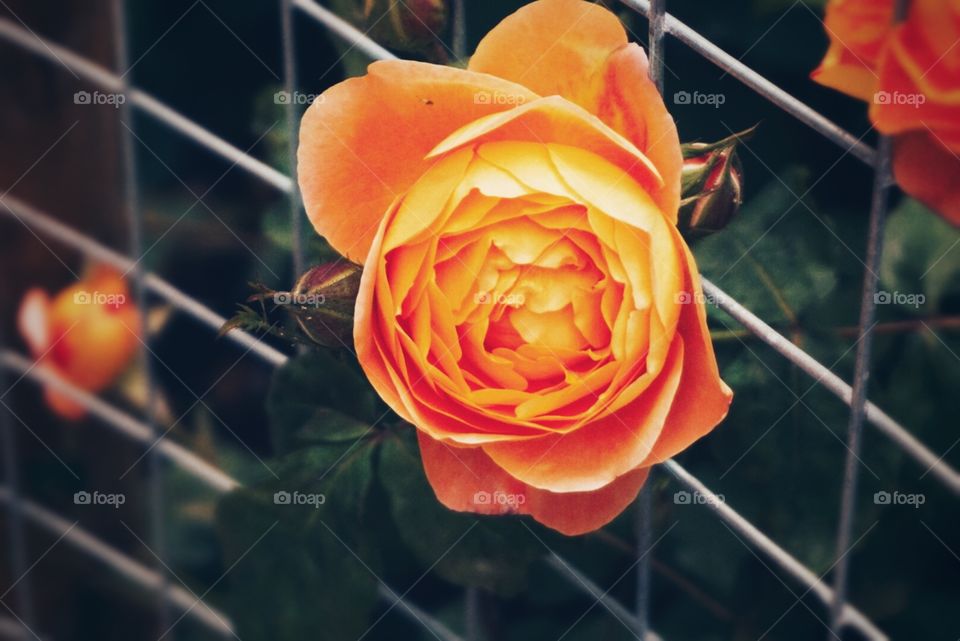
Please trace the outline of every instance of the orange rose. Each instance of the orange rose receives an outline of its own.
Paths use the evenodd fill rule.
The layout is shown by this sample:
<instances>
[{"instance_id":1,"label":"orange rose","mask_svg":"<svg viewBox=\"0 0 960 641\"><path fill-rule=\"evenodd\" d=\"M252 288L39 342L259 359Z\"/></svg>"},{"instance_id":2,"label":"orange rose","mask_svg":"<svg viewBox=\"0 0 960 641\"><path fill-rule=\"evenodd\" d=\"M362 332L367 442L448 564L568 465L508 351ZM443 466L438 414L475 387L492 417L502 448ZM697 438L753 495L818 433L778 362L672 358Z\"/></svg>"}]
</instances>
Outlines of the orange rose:
<instances>
[{"instance_id":1,"label":"orange rose","mask_svg":"<svg viewBox=\"0 0 960 641\"><path fill-rule=\"evenodd\" d=\"M42 289L32 289L25 294L18 316L19 329L34 358L80 388L90 392L98 392L108 386L121 374L137 351L139 330L138 311L131 301L127 285L121 274L110 267L98 266L77 283L63 290L52 299ZM45 396L51 409L65 419L78 419L84 416L85 409L60 392L48 387Z\"/></svg>"},{"instance_id":2,"label":"orange rose","mask_svg":"<svg viewBox=\"0 0 960 641\"><path fill-rule=\"evenodd\" d=\"M696 266L676 228L682 159L676 128L648 74L647 58L610 11L580 0L543 0L529 4L500 24L480 44L467 70L403 61L375 62L367 75L332 87L306 112L301 129L299 176L307 212L316 228L341 253L365 264L355 315L354 337L360 363L377 391L398 414L417 427L426 474L440 501L453 510L487 513L521 512L568 535L591 531L610 521L634 499L652 465L667 459L710 431L726 414L732 393L719 376L706 324Z\"/></svg>"},{"instance_id":3,"label":"orange rose","mask_svg":"<svg viewBox=\"0 0 960 641\"><path fill-rule=\"evenodd\" d=\"M813 76L817 82L870 102L870 118L880 132L894 136L894 171L898 182L905 191L941 213L953 224L960 225L960 63L960 3L956 0L911 0L906 20L896 26L892 24L894 0L833 0L828 4L825 23L831 40L830 48Z\"/></svg>"}]
</instances>

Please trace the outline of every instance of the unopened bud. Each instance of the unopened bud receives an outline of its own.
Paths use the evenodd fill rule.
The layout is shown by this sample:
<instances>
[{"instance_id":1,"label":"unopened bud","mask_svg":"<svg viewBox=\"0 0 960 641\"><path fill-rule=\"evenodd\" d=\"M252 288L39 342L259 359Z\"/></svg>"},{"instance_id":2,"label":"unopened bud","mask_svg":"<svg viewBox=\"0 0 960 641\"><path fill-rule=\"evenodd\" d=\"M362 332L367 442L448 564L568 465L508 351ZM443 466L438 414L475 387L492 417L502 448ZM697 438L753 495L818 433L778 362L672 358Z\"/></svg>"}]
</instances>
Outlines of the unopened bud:
<instances>
[{"instance_id":1,"label":"unopened bud","mask_svg":"<svg viewBox=\"0 0 960 641\"><path fill-rule=\"evenodd\" d=\"M725 228L736 215L742 202L743 169L735 147L738 143L753 133L754 128L712 144L692 143L683 146L684 163L682 174L682 198L679 216L680 232L697 237L710 234Z\"/></svg>"},{"instance_id":2,"label":"unopened bud","mask_svg":"<svg viewBox=\"0 0 960 641\"><path fill-rule=\"evenodd\" d=\"M261 300L268 299L291 315L308 338L319 344L330 347L350 346L352 342L353 316L362 270L360 266L344 261L322 264L311 268L299 278L294 288L288 292L266 292L258 296Z\"/></svg>"}]
</instances>

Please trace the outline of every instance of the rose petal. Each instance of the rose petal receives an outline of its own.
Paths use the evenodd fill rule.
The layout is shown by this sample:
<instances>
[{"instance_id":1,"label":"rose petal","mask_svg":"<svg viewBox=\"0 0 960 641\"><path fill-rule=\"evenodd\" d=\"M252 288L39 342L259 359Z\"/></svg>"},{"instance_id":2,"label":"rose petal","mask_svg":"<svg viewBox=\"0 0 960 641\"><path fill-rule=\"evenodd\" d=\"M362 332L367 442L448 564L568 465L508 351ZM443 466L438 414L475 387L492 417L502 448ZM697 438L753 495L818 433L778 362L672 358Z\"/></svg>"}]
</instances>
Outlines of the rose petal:
<instances>
[{"instance_id":1,"label":"rose petal","mask_svg":"<svg viewBox=\"0 0 960 641\"><path fill-rule=\"evenodd\" d=\"M605 8L578 0L541 0L527 5L505 19L482 39L469 63L469 69L487 73L525 85L541 96L559 95L579 105L602 120L637 146L656 166L664 182L663 188L651 192L658 205L675 221L680 195L680 175L682 164L677 131L658 91L649 78L647 58L639 46L628 43L626 32L617 17Z\"/></svg>"},{"instance_id":2,"label":"rose petal","mask_svg":"<svg viewBox=\"0 0 960 641\"><path fill-rule=\"evenodd\" d=\"M555 492L584 492L597 490L609 484L618 477L638 467L650 453L665 422L681 377L684 341L677 339L674 344L663 371L656 377L648 377L649 386L642 394L616 414L591 422L565 434L549 434L519 442L486 443L483 448L493 461L513 477L534 487Z\"/></svg>"},{"instance_id":3,"label":"rose petal","mask_svg":"<svg viewBox=\"0 0 960 641\"><path fill-rule=\"evenodd\" d=\"M591 492L555 493L538 489L519 482L499 467L479 448L457 448L444 444L418 432L422 460L427 477L439 501L452 510L485 514L501 514L507 512L530 515L537 521L566 535L573 536L596 530L613 520L635 499L648 474L648 469L632 470L599 490ZM513 502L497 502L494 496L499 492L511 497Z\"/></svg>"},{"instance_id":4,"label":"rose petal","mask_svg":"<svg viewBox=\"0 0 960 641\"><path fill-rule=\"evenodd\" d=\"M917 132L898 136L895 141L894 152L894 171L897 181L904 190L931 208L941 213L944 218L956 226L960 226L960 163L960 157L946 148L932 137L928 132Z\"/></svg>"},{"instance_id":5,"label":"rose petal","mask_svg":"<svg viewBox=\"0 0 960 641\"><path fill-rule=\"evenodd\" d=\"M537 97L524 87L491 76L448 67L408 61L381 61L371 65L366 76L348 80L329 89L310 106L302 120L298 156L298 178L307 214L319 234L325 237L338 252L357 262L363 262L381 220L393 201L418 179L433 162L422 159L434 146L453 131L481 116L509 108L513 105L478 100L478 96L495 94L513 96L518 100L531 100Z\"/></svg>"}]
</instances>

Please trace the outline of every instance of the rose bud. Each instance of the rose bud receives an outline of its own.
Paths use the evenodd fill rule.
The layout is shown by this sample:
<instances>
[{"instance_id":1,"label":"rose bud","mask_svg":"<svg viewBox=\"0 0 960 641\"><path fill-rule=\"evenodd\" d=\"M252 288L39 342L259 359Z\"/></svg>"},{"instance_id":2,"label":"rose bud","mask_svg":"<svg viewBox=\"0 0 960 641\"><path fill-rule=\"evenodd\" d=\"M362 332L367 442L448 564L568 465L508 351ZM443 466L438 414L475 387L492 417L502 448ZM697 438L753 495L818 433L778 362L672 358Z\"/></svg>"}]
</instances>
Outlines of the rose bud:
<instances>
[{"instance_id":1,"label":"rose bud","mask_svg":"<svg viewBox=\"0 0 960 641\"><path fill-rule=\"evenodd\" d=\"M140 327L139 313L132 301L128 286L121 273L109 266L96 266L82 279L51 298L43 289L33 288L25 294L18 313L18 328L31 353L36 360L74 385L92 394L109 387L127 367L137 352ZM85 416L85 408L49 386L44 392L49 408L65 419L76 420Z\"/></svg>"},{"instance_id":2,"label":"rose bud","mask_svg":"<svg viewBox=\"0 0 960 641\"><path fill-rule=\"evenodd\" d=\"M447 0L408 0L404 2L394 2L390 0L364 0L364 17L371 30L370 35L376 40L391 48L408 52L423 52L434 49L441 42L440 37L445 30L448 16Z\"/></svg>"},{"instance_id":3,"label":"rose bud","mask_svg":"<svg viewBox=\"0 0 960 641\"><path fill-rule=\"evenodd\" d=\"M350 346L352 340L353 312L360 283L361 268L353 263L340 261L318 265L311 268L302 275L291 292L272 292L274 301L282 305L294 318L305 335L318 344L330 347Z\"/></svg>"},{"instance_id":4,"label":"rose bud","mask_svg":"<svg viewBox=\"0 0 960 641\"><path fill-rule=\"evenodd\" d=\"M707 235L723 229L736 215L742 202L743 169L736 150L737 143L754 130L749 130L712 144L700 143L691 143L683 146L684 160L682 175L682 200L679 215L679 226L683 233L694 237Z\"/></svg>"}]
</instances>

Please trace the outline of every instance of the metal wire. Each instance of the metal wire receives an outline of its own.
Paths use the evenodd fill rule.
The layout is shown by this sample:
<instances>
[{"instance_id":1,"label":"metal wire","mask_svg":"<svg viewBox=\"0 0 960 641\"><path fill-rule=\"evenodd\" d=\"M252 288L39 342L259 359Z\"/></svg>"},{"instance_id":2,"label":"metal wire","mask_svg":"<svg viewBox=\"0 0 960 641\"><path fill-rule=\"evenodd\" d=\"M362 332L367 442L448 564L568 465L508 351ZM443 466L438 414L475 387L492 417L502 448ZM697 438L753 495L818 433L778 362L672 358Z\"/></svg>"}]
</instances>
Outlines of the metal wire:
<instances>
[{"instance_id":1,"label":"metal wire","mask_svg":"<svg viewBox=\"0 0 960 641\"><path fill-rule=\"evenodd\" d=\"M651 466L646 481L641 489L636 502L635 541L635 551L638 561L636 571L635 621L634 630L638 639L646 639L649 626L649 610L651 594L651 565L653 533L653 491L656 468ZM666 10L666 0L654 0L648 26L649 75L661 96L664 91L664 65L663 20Z\"/></svg>"},{"instance_id":2,"label":"metal wire","mask_svg":"<svg viewBox=\"0 0 960 641\"><path fill-rule=\"evenodd\" d=\"M150 116L252 174L280 191L287 192L292 189L292 179L222 139L161 102L152 96L136 88L130 88L125 95L128 102ZM29 32L8 19L0 17L0 38L14 44L51 62L62 65L89 82L108 92L123 93L125 86L121 78L105 68L63 47Z\"/></svg>"},{"instance_id":3,"label":"metal wire","mask_svg":"<svg viewBox=\"0 0 960 641\"><path fill-rule=\"evenodd\" d=\"M150 426L74 385L49 368L8 350L0 351L0 367L41 385L48 385L84 407L95 417L124 437L153 449L161 456L218 493L226 493L241 488L240 482L217 467L207 462L180 445L168 439L156 439ZM430 628L441 638L450 641L461 641L458 636L432 617L425 616L422 610L404 599L398 597L398 593L381 584L379 592L383 600L399 605L402 612ZM157 586L160 573L149 571L152 577L148 585ZM0 499L11 504L10 491L1 489L4 493ZM126 557L123 565L137 564ZM30 509L23 512L31 518ZM56 528L60 534L65 528ZM172 603L177 606L177 601L173 598Z\"/></svg>"},{"instance_id":4,"label":"metal wire","mask_svg":"<svg viewBox=\"0 0 960 641\"><path fill-rule=\"evenodd\" d=\"M168 556L164 526L164 498L162 462L155 448L151 448L147 455L148 517L150 546L156 556L155 568L160 584L157 602L157 626L162 636L165 630L172 641L176 636L170 625L172 620L167 593L171 586L164 559ZM125 102L119 106L119 123L122 127L120 142L120 153L123 176L122 182L125 214L129 230L129 253L134 256L141 256L144 250L142 217L138 179L138 159L135 149L134 126L131 107ZM158 430L156 421L157 393L149 345L150 337L146 329L147 300L142 261L137 261L131 270L135 301L139 310L140 364L147 390L145 414L148 428L161 441L164 435ZM120 71L121 93L129 94L129 58L125 0L112 0L112 13L115 62Z\"/></svg>"},{"instance_id":5,"label":"metal wire","mask_svg":"<svg viewBox=\"0 0 960 641\"><path fill-rule=\"evenodd\" d=\"M151 426L105 402L96 396L73 385L43 364L38 364L29 359L5 349L0 355L0 366L38 384L48 386L82 406L121 436L146 447L152 447L167 460L205 485L219 492L227 493L239 487L238 482L213 465L169 439L157 439Z\"/></svg>"},{"instance_id":6,"label":"metal wire","mask_svg":"<svg viewBox=\"0 0 960 641\"><path fill-rule=\"evenodd\" d=\"M322 6L313 0L292 0L295 6L327 28L330 32L364 53L369 57L376 60L391 59L397 59L395 55L371 39L351 24L331 11Z\"/></svg>"},{"instance_id":7,"label":"metal wire","mask_svg":"<svg viewBox=\"0 0 960 641\"><path fill-rule=\"evenodd\" d=\"M142 589L163 598L165 602L174 607L185 617L189 617L223 638L235 638L233 627L227 616L179 586L165 587L166 581L160 573L143 565L97 538L78 525L70 522L53 512L29 500L21 500L18 505L14 503L9 489L0 486L0 502L17 511L23 517L97 561L123 578Z\"/></svg>"},{"instance_id":8,"label":"metal wire","mask_svg":"<svg viewBox=\"0 0 960 641\"><path fill-rule=\"evenodd\" d=\"M24 526L20 508L21 500L20 473L16 434L12 422L12 410L4 403L0 409L0 444L4 469L4 482L9 489L9 500L7 512L7 533L10 541L8 549L13 584L5 590L13 592L16 608L17 625L22 627L21 632L32 629L35 624L32 583L26 558L27 550ZM5 390L3 395L8 391L6 369L0 372L0 386Z\"/></svg>"},{"instance_id":9,"label":"metal wire","mask_svg":"<svg viewBox=\"0 0 960 641\"><path fill-rule=\"evenodd\" d=\"M832 604L834 599L833 590L808 568L769 538L748 520L738 513L694 476L673 460L668 460L662 464L668 472L692 493L696 492L704 498L704 505L782 569L804 585L826 605ZM888 637L871 621L851 604L845 603L841 614L844 624L854 626L871 639L878 641L887 641Z\"/></svg>"},{"instance_id":10,"label":"metal wire","mask_svg":"<svg viewBox=\"0 0 960 641\"><path fill-rule=\"evenodd\" d=\"M297 105L297 72L295 51L293 9L292 0L281 0L280 6L282 30L284 81L284 85L287 99L285 107L288 136L288 159L291 176L296 176L298 132ZM294 277L299 276L304 270L303 223L300 193L296 181L292 181L289 195L292 253L292 265Z\"/></svg>"},{"instance_id":11,"label":"metal wire","mask_svg":"<svg viewBox=\"0 0 960 641\"><path fill-rule=\"evenodd\" d=\"M703 290L708 299L729 314L752 333L810 376L819 384L837 396L849 406L852 401L852 388L838 376L747 309L706 278L702 278ZM949 490L960 497L960 474L915 438L912 434L874 404L868 401L865 407L865 418L905 453L933 475Z\"/></svg>"},{"instance_id":12,"label":"metal wire","mask_svg":"<svg viewBox=\"0 0 960 641\"><path fill-rule=\"evenodd\" d=\"M836 561L834 587L835 598L831 608L830 634L838 637L842 624L842 610L846 600L851 536L853 523L858 475L861 463L860 454L873 339L873 331L876 303L874 298L877 288L883 229L887 211L888 195L891 184L891 140L884 136L878 146L879 160L875 174L860 311L854 377L852 388L847 440L847 453L845 462L841 494L841 506L835 548Z\"/></svg>"},{"instance_id":13,"label":"metal wire","mask_svg":"<svg viewBox=\"0 0 960 641\"><path fill-rule=\"evenodd\" d=\"M673 36L706 59L734 77L766 99L836 144L853 155L864 163L872 166L876 161L876 154L875 150L841 127L721 49L709 40L670 14L665 14L664 19L664 31ZM619 0L625 5L646 16L651 14L651 0Z\"/></svg>"},{"instance_id":14,"label":"metal wire","mask_svg":"<svg viewBox=\"0 0 960 641\"><path fill-rule=\"evenodd\" d=\"M833 591L812 572L765 535L727 504L722 502L696 478L675 461L669 460L662 465L687 489L707 498L705 504L757 549L805 586L827 604L831 603ZM85 407L95 416L127 438L146 445L152 442L151 433L147 426L90 394L76 387L43 365L36 365L23 356L8 351L0 353L0 366L40 384L49 385ZM238 481L172 441L163 440L157 446L163 456L215 491L228 492L241 486ZM636 616L615 599L606 594L578 570L558 557L550 563L571 585L595 598L602 596L604 605L621 620L632 626L638 625ZM848 603L844 608L844 620L878 641L887 639L866 617Z\"/></svg>"},{"instance_id":15,"label":"metal wire","mask_svg":"<svg viewBox=\"0 0 960 641\"><path fill-rule=\"evenodd\" d=\"M892 164L892 139L881 135L878 147L878 161L875 172L867 241L867 249L858 328L858 337L853 386L852 386L846 457L841 496L841 505L835 545L834 600L831 607L830 635L838 637L844 624L842 615L848 592L851 542L860 464L859 455L861 448L866 399L870 372L878 279L883 242L883 231L886 219L891 187L894 183ZM892 21L894 25L906 17L907 0L896 0Z\"/></svg>"}]
</instances>

